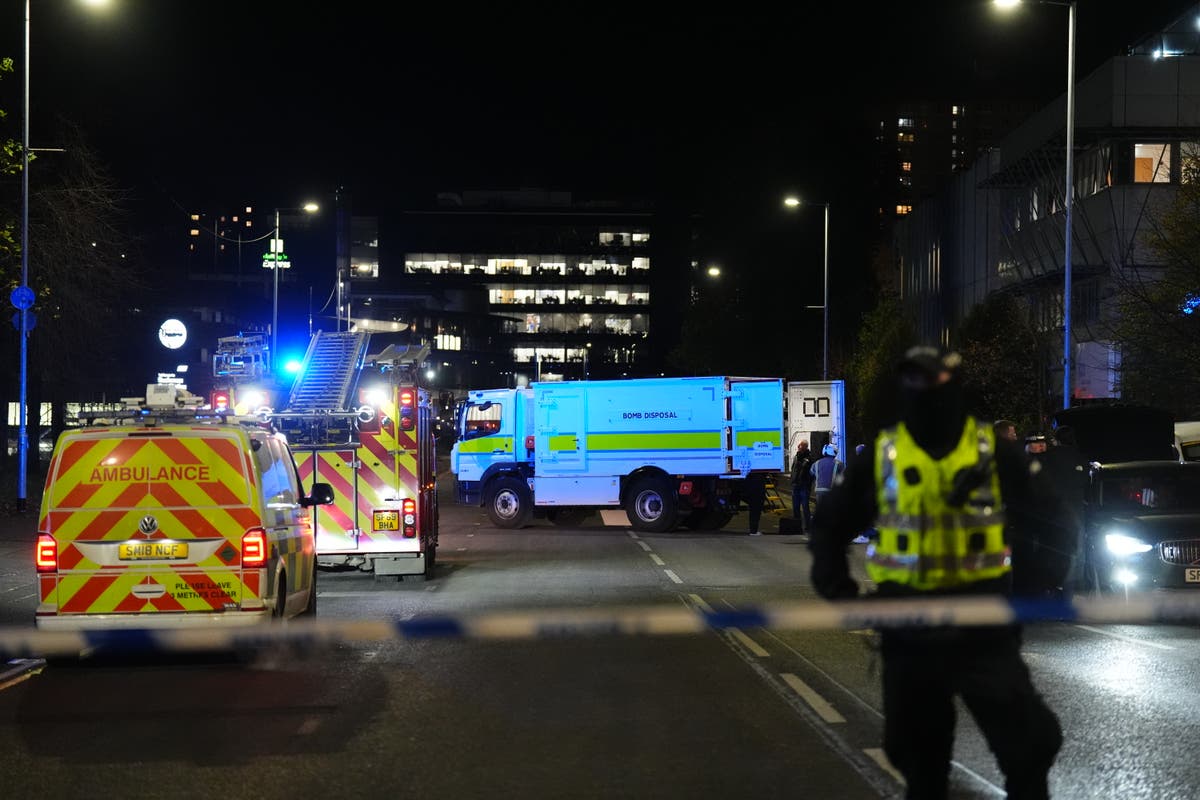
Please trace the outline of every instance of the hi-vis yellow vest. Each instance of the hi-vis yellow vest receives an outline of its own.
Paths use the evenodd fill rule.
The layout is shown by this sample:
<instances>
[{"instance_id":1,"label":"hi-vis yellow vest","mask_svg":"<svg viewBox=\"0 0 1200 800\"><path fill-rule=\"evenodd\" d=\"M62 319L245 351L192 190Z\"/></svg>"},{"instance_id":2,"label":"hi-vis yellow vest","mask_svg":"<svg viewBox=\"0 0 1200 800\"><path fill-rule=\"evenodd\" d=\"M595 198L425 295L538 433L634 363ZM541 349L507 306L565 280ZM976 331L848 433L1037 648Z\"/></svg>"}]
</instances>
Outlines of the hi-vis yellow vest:
<instances>
[{"instance_id":1,"label":"hi-vis yellow vest","mask_svg":"<svg viewBox=\"0 0 1200 800\"><path fill-rule=\"evenodd\" d=\"M867 571L873 581L901 583L917 590L950 589L1006 575L1011 569L1011 551L1004 539L1004 522L999 480L992 458L996 442L991 427L968 417L955 450L936 461L917 445L903 424L881 432L876 442L875 462L878 508L878 539L867 548ZM961 470L975 467L986 459L985 477L968 494L963 504L952 507L948 504L953 488L954 476Z\"/></svg>"}]
</instances>

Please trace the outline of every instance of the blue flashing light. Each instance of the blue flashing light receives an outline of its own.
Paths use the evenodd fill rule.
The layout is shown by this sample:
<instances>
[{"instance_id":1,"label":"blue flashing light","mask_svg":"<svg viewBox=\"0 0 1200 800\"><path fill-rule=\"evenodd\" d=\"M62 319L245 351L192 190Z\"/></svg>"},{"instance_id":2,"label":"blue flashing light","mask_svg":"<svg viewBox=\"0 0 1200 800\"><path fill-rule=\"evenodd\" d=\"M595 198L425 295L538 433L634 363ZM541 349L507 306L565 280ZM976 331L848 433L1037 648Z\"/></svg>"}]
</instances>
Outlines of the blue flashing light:
<instances>
[{"instance_id":1,"label":"blue flashing light","mask_svg":"<svg viewBox=\"0 0 1200 800\"><path fill-rule=\"evenodd\" d=\"M1192 315L1200 305L1200 294L1188 294L1185 298L1184 302L1181 307L1181 312L1186 315Z\"/></svg>"},{"instance_id":2,"label":"blue flashing light","mask_svg":"<svg viewBox=\"0 0 1200 800\"><path fill-rule=\"evenodd\" d=\"M295 359L291 359L287 361L286 360L284 368L286 372L293 374L299 373L302 369L302 362Z\"/></svg>"}]
</instances>

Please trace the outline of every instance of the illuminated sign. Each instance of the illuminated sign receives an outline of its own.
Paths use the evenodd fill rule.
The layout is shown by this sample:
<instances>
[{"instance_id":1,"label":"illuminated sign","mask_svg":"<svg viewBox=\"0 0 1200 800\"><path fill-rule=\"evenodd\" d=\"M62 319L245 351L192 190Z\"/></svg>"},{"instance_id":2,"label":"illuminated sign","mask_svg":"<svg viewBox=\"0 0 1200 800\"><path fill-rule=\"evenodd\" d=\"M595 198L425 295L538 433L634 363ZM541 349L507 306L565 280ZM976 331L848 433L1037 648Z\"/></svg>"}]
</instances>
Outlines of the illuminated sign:
<instances>
[{"instance_id":1,"label":"illuminated sign","mask_svg":"<svg viewBox=\"0 0 1200 800\"><path fill-rule=\"evenodd\" d=\"M262 268L267 269L272 269L276 268L283 269L289 269L291 266L290 261L285 253L268 253L263 255Z\"/></svg>"},{"instance_id":2,"label":"illuminated sign","mask_svg":"<svg viewBox=\"0 0 1200 800\"><path fill-rule=\"evenodd\" d=\"M158 338L163 347L174 350L180 348L185 344L187 337L187 332L186 327L181 321L172 318L164 321L158 330Z\"/></svg>"}]
</instances>

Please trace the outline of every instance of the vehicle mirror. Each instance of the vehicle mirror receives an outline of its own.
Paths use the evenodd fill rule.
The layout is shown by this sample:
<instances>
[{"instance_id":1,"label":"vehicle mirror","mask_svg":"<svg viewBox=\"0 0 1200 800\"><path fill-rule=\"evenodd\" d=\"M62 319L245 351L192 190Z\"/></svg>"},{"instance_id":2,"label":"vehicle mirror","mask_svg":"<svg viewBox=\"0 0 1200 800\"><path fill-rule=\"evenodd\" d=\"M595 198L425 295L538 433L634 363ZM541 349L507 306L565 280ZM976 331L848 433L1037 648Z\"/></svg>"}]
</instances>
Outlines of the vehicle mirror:
<instances>
[{"instance_id":1,"label":"vehicle mirror","mask_svg":"<svg viewBox=\"0 0 1200 800\"><path fill-rule=\"evenodd\" d=\"M308 496L302 504L308 506L323 505L333 503L334 499L334 493L333 488L329 483L316 482L312 484Z\"/></svg>"}]
</instances>

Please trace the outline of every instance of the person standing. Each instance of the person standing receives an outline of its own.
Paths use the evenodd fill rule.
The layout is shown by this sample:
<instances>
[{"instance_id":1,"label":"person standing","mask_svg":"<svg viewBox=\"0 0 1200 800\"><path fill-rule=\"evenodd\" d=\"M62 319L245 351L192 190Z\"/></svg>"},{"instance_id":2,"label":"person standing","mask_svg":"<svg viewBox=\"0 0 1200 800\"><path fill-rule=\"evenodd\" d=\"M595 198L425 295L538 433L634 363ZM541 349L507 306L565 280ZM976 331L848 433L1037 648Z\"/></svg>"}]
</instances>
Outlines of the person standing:
<instances>
[{"instance_id":1,"label":"person standing","mask_svg":"<svg viewBox=\"0 0 1200 800\"><path fill-rule=\"evenodd\" d=\"M1018 438L1016 422L1006 419L998 419L993 424L993 430L995 435L998 439L1003 438L1015 442Z\"/></svg>"},{"instance_id":2,"label":"person standing","mask_svg":"<svg viewBox=\"0 0 1200 800\"><path fill-rule=\"evenodd\" d=\"M807 440L801 440L798 444L791 466L791 474L793 517L801 520L802 534L809 534L811 527L811 517L809 502L812 480L810 468L814 460Z\"/></svg>"},{"instance_id":3,"label":"person standing","mask_svg":"<svg viewBox=\"0 0 1200 800\"><path fill-rule=\"evenodd\" d=\"M759 529L762 512L765 504L766 490L766 474L757 472L750 472L744 479L744 489L748 512L749 535L754 536L762 535Z\"/></svg>"},{"instance_id":4,"label":"person standing","mask_svg":"<svg viewBox=\"0 0 1200 800\"><path fill-rule=\"evenodd\" d=\"M844 469L844 463L837 458L838 450L834 444L826 444L822 449L822 455L810 466L810 473L812 477L813 491L816 497L818 507L823 497L832 489L836 480L842 473Z\"/></svg>"},{"instance_id":5,"label":"person standing","mask_svg":"<svg viewBox=\"0 0 1200 800\"><path fill-rule=\"evenodd\" d=\"M1025 454L1017 443L996 437L991 427L967 413L960 372L961 356L933 348L919 347L908 350L897 369L901 416L897 425L879 431L873 446L850 463L843 478L817 506L809 546L813 556L811 576L814 589L826 599L855 598L860 588L849 572L847 544L861 530L875 523L879 536L866 549L866 570L881 598L944 596L949 604L962 595L1010 593L1013 574L1031 567L1011 560L1009 537L1033 537L1054 514L1038 504ZM880 632L884 718L884 751L906 781L908 799L935 800L947 797L955 727L955 698L959 696L981 729L1005 777L1005 786L1010 799L1048 798L1048 775L1063 741L1058 718L1038 693L1020 653L1021 628L1006 626L885 628Z\"/></svg>"}]
</instances>

